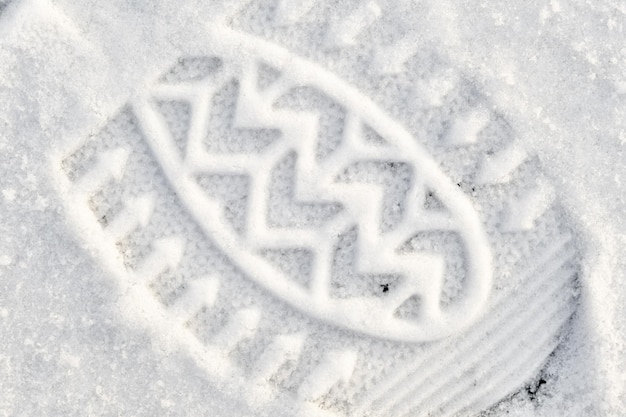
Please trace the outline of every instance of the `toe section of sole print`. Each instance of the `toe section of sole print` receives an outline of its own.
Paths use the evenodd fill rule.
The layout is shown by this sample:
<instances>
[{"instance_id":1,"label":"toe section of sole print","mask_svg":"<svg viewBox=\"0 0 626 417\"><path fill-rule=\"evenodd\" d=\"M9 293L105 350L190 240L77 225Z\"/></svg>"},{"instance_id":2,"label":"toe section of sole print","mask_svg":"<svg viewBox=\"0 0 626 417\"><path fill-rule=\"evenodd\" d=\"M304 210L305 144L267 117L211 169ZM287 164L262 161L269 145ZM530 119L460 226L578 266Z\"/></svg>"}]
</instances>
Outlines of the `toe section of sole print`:
<instances>
[{"instance_id":1,"label":"toe section of sole print","mask_svg":"<svg viewBox=\"0 0 626 417\"><path fill-rule=\"evenodd\" d=\"M205 31L205 50L182 55L97 130L57 159L55 171L70 219L117 282L126 315L144 324L164 345L187 352L223 390L239 393L262 415L439 416L476 415L503 399L535 377L559 342L577 305L578 253L563 213L537 159L516 143L515 132L464 71L418 36L381 39L386 10L374 2L363 2L341 11L332 1L251 1Z\"/></svg>"}]
</instances>

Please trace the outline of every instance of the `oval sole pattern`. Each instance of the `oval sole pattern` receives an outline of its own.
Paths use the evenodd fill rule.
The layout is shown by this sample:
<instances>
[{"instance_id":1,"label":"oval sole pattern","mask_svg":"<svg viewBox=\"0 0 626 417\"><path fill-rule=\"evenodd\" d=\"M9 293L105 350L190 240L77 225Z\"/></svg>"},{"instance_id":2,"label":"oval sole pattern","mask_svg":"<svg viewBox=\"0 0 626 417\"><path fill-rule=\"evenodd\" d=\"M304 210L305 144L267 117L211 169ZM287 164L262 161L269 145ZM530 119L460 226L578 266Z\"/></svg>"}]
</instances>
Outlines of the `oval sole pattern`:
<instances>
[{"instance_id":1,"label":"oval sole pattern","mask_svg":"<svg viewBox=\"0 0 626 417\"><path fill-rule=\"evenodd\" d=\"M538 160L516 143L515 132L464 69L413 32L397 39L383 38L387 9L373 1L358 1L339 15L335 4L324 1L260 0L222 6L223 18L198 35L206 49L189 51L151 80L91 136L58 158L55 174L71 221L118 283L121 308L127 316L143 324L157 340L192 357L216 385L248 402L260 415L371 416L462 416L479 414L523 387L536 376L561 340L577 304L579 254L565 214Z\"/></svg>"}]
</instances>

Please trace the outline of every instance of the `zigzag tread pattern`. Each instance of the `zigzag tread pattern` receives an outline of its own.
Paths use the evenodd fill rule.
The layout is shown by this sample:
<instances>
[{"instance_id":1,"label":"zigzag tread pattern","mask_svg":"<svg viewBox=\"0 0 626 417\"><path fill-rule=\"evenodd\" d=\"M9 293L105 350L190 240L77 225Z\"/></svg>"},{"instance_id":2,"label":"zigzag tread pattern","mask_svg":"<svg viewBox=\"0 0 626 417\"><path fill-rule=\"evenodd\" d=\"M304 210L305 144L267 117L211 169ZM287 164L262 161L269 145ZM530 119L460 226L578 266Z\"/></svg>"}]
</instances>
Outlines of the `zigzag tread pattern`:
<instances>
[{"instance_id":1,"label":"zigzag tread pattern","mask_svg":"<svg viewBox=\"0 0 626 417\"><path fill-rule=\"evenodd\" d=\"M113 119L92 142L87 142L61 162L65 195L80 224L89 224L122 287L146 295L144 309L175 328L180 342L215 379L249 394L247 400L268 410L291 410L299 415L399 415L472 415L499 401L535 374L558 342L562 327L573 312L577 267L570 239L560 226L549 185L525 181L525 170L534 163L518 150L490 155L469 174L460 176L459 190L470 195L489 247L502 245L494 256L494 278L516 276L510 288L501 278L494 296L479 302L485 318L471 320L464 332L427 345L410 345L360 336L357 328L346 347L344 330L334 330L296 310L286 318L276 312L275 298L264 295L250 281L242 260L202 227L190 204L205 208L204 216L230 230L232 241L242 243L254 265L276 273L320 306L333 300L350 311L359 307L353 300L388 300L381 311L402 323L434 318L462 296L472 260L462 248L466 243L444 191L441 199L438 183L426 183L394 139L377 128L352 105L327 95L322 85L294 86L293 75L264 61L267 57L243 63L243 74L230 69L229 64L238 56L225 55L183 58L163 76L150 97L139 99ZM474 127L471 140L449 139L460 127L444 123L434 155L475 153L491 123L479 113L462 112L461 121ZM439 285L411 286L415 264L437 276ZM418 213L429 220L414 223L411 233L398 235L394 230L405 229L407 213ZM178 183L168 176L172 169L161 159L164 151L186 177ZM320 230L336 235L320 256ZM315 8L292 11L291 24ZM510 211L518 207L530 207L524 219ZM517 346L512 341L532 337L536 344ZM454 366L462 377L451 379L445 369ZM184 194L204 196L189 202L177 201ZM259 82L258 67L271 75ZM370 16L378 16L375 6L365 6ZM519 306L526 302L532 307L520 315ZM368 251L359 240L376 243ZM486 359L498 356L500 360L492 367ZM444 169L445 173L455 182L457 173ZM348 38L350 44L358 38L356 29ZM388 260L380 254L392 247ZM297 257L290 262L287 251Z\"/></svg>"},{"instance_id":2,"label":"zigzag tread pattern","mask_svg":"<svg viewBox=\"0 0 626 417\"><path fill-rule=\"evenodd\" d=\"M192 148L179 163L166 171L188 170L190 176L224 176L223 167L228 167L228 175L247 178L245 209L246 215L236 231L244 250L252 254L271 249L309 250L315 253L309 292L296 293L291 302L296 306L310 304L309 310L330 317L340 310L345 313L354 302L342 301L331 293L332 287L348 283L331 283L337 255L342 253L342 236L353 231L370 245L358 244L359 264L350 267L372 271L368 276L403 275L397 289L386 287L387 299L373 298L369 307L380 310L380 317L390 317L387 329L397 336L413 329L407 324L394 331L393 313L410 297L418 295L422 302L418 325L413 328L414 338L439 337L438 320L450 327L455 319L446 317L440 303L443 280L437 265L440 261L431 255L396 250L418 232L434 229L457 230L468 252L478 251L476 258L488 258L489 254L474 225L472 234L455 223L455 218L444 210L430 212L415 205L425 200L426 192L419 181L431 181L434 188L441 183L441 178L414 178L418 175L410 171L416 164L392 149L362 146L360 138L360 121L356 115L345 113L339 104L319 105L327 114L311 113L307 106L321 96L309 89L282 87L271 92L270 100L254 89L257 84L253 76L248 75L239 81L227 81L227 85L237 86L227 100L238 104L227 104L225 120L237 137L218 148L212 147L211 138L189 138L188 148ZM146 101L136 105L142 121L153 128L153 147L165 150L172 139L158 126L159 118ZM267 144L261 138L252 154L247 139L253 125L265 132L282 131L282 137ZM468 268L463 285L480 287L476 298L485 298L488 284L476 280L480 274ZM285 292L286 284L261 279L261 283L289 302L291 296ZM196 218L213 234L219 234L222 241L227 233L210 224L197 213ZM189 208L202 205L204 211L211 210L211 202L187 202ZM195 187L183 178L172 178L177 187ZM215 103L224 90L217 85L211 104ZM465 201L452 201L460 211L466 210ZM432 272L426 276L416 276L415 269L423 270ZM285 104L297 108L299 112L284 110ZM460 315L474 316L476 312L462 311ZM218 134L216 141L232 135ZM482 279L489 281L488 274L483 270ZM333 240L326 236L338 234L339 239ZM232 212L231 205L220 211ZM427 323L420 314L436 324ZM484 269L484 265L478 264L475 269ZM256 268L261 258L255 258ZM392 284L378 283L375 287ZM165 159L171 161L174 154Z\"/></svg>"}]
</instances>

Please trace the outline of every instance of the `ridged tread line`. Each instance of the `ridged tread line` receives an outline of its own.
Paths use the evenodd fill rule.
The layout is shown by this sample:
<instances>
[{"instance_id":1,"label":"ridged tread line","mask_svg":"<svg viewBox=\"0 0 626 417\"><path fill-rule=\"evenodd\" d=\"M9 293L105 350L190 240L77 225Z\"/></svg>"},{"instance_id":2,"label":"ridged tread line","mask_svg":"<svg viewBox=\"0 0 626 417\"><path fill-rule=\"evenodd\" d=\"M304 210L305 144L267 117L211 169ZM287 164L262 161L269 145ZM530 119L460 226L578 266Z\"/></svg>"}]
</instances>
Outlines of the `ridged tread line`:
<instances>
[{"instance_id":1,"label":"ridged tread line","mask_svg":"<svg viewBox=\"0 0 626 417\"><path fill-rule=\"evenodd\" d=\"M514 391L517 386L505 378L500 378L489 383L487 390L491 394L479 398L475 396L471 397L471 402L462 408L456 407L452 415L460 415L473 413L477 413L494 404ZM542 357L547 359L551 352L553 352L561 341L558 337L551 339L548 336L549 332L543 332L546 340L542 340L537 344L538 348L526 355L526 359L533 357ZM549 324L554 325L562 320L561 324L561 328L567 325L566 322L575 312L575 308L570 306L570 309L559 310L564 312L559 316L559 320L555 320ZM529 380L539 369L529 372L525 361L520 361L519 366L512 372L516 374L521 374L525 373ZM559 330L555 330L551 333L557 333Z\"/></svg>"},{"instance_id":2,"label":"ridged tread line","mask_svg":"<svg viewBox=\"0 0 626 417\"><path fill-rule=\"evenodd\" d=\"M482 363L491 363L491 361L484 361L494 355L498 357L505 356L502 352L506 352L511 345L511 337L528 329L529 326L533 321L529 319L539 310L552 301L554 292L561 289L567 282L564 282L551 288L551 292L546 292L545 296L534 305L532 309L525 311L524 314L517 317L511 325L507 327L505 332L497 335L495 339L489 339L488 347L483 349L483 345L471 352L476 352L471 359L461 358L466 369L473 369ZM447 377L441 375L444 374L443 369L439 369L439 373L435 373L435 380L425 378L421 382L425 387L414 388L409 394L405 394L404 398L405 402L398 401L390 409L395 409L399 407L415 407L415 403L419 403L419 407L424 407L424 403L433 402L438 401L438 395L445 391L444 399L449 395L445 388L457 384L462 389L472 389L473 385L473 381L460 379L451 380ZM455 351L456 356L460 356L461 352Z\"/></svg>"},{"instance_id":3,"label":"ridged tread line","mask_svg":"<svg viewBox=\"0 0 626 417\"><path fill-rule=\"evenodd\" d=\"M569 258L569 254L564 256L556 257L563 251L567 250L571 252L566 246L569 241L569 237L563 237L562 239L554 243L542 252L535 266L531 270L523 271L522 281L530 279L532 274L540 268L549 268L554 269L558 268L561 264L555 265L548 265L548 262L566 262ZM473 332L473 339L483 337L480 335L490 327L493 322L499 321L499 319L487 317L484 321L478 324ZM399 377L385 381L381 387L379 384L380 393L379 397L384 395L395 388L396 385L400 384L403 377ZM498 311L507 301L506 294L498 295L494 303L493 311ZM401 373L407 377L413 372L419 372L421 363L426 362L432 363L427 356L423 360L413 366L412 370ZM532 286L528 287L527 297L531 297L536 288L543 283L534 281ZM514 313L513 309L507 307L504 314L508 317ZM439 351L430 353L429 357L440 357ZM446 346L452 345L452 341L448 343L442 344L441 349L446 349ZM466 339L461 343L464 345L470 342L471 339ZM371 402L375 402L376 398L371 398Z\"/></svg>"},{"instance_id":4,"label":"ridged tread line","mask_svg":"<svg viewBox=\"0 0 626 417\"><path fill-rule=\"evenodd\" d=\"M439 379L442 379L441 374L445 369L447 365L452 362L454 358L460 355L460 351L476 351L483 341L484 334L489 331L486 329L483 331L476 331L469 337L461 342L460 347L452 345L439 349L435 352L445 351L439 355L448 358L444 361L437 361L434 353L429 356L432 360L423 359L426 365L420 375L419 384L412 386L406 386L394 392L387 391L385 398L384 406L374 406L379 411L386 410L393 407L399 402L399 397L405 398L410 402L416 402L415 393L420 393L419 397L425 393L431 391L437 387L430 384L432 381L427 379L432 375L439 373ZM515 310L509 307L507 312L505 312L503 320L510 320L517 321L518 317L513 317L515 314ZM533 292L528 292L524 298L529 300L533 296ZM522 321L518 326L522 326L527 323ZM424 387L425 383L429 385ZM417 374L414 371L413 375ZM557 269L561 267L560 264Z\"/></svg>"},{"instance_id":5,"label":"ridged tread line","mask_svg":"<svg viewBox=\"0 0 626 417\"><path fill-rule=\"evenodd\" d=\"M517 350L520 339L519 334L525 340L538 340L534 337L545 329L548 338L556 338L555 334L549 332L553 325L559 328L563 325L563 321L557 320L551 320L555 317L560 317L557 313L564 309L571 310L570 302L562 304L558 302L568 300L572 297L568 291L559 291L568 283L569 279L575 274L575 270L571 269L561 274L562 278L553 282L542 292L538 302L534 304L532 309L527 310L521 316L517 325L512 325L496 337L496 341L490 340L492 347L487 351L481 349L479 355L470 361L470 369L486 359L497 357L496 361L490 360L490 368L482 369L478 377L472 374L466 382L461 378L449 380L444 384L429 392L420 391L420 397L425 394L425 401L411 407L406 406L397 415L409 415L417 408L431 410L435 407L442 409L443 405L434 405L440 402L440 398L445 398L444 404L452 398L462 398L464 392L473 391L474 381L478 381L479 386L482 379L494 378L494 374L499 375L502 380L510 376L512 372L502 372L498 369L504 365L508 367L521 357L526 357L524 353L520 354ZM535 316L538 312L542 313L540 320L527 320ZM545 306L550 307L546 311ZM520 332L520 326L524 331Z\"/></svg>"},{"instance_id":6,"label":"ridged tread line","mask_svg":"<svg viewBox=\"0 0 626 417\"><path fill-rule=\"evenodd\" d=\"M445 367L443 363L439 365L439 360L432 360L436 358L447 357L455 357L461 351L475 351L477 346L483 343L483 335L497 323L509 320L516 315L516 306L531 299L539 288L546 284L545 280L537 279L531 275L541 267L543 272L537 277L547 276L556 271L565 263L571 259L573 252L569 249L564 257L556 257L570 240L563 239L553 246L554 250L547 250L543 259L536 263L534 268L526 273L520 285L524 285L525 281L534 278L530 285L524 287L524 295L519 304L513 305L507 302L510 298L505 295L496 301L491 315L477 325L470 335L458 343L449 342L445 343L413 366L411 371L404 372L402 376L398 376L394 382L386 384L386 388L378 388L376 397L369 400L366 407L372 407L379 412L386 410L400 395L410 397L414 391L420 390L421 384L426 384L428 376L441 371ZM416 374L420 375L420 384L410 388L404 384L402 390L394 389L406 379ZM384 398L383 403L378 403L378 398ZM452 359L448 359L445 363L449 363ZM380 406L387 403L387 406ZM377 403L382 405L376 406Z\"/></svg>"}]
</instances>

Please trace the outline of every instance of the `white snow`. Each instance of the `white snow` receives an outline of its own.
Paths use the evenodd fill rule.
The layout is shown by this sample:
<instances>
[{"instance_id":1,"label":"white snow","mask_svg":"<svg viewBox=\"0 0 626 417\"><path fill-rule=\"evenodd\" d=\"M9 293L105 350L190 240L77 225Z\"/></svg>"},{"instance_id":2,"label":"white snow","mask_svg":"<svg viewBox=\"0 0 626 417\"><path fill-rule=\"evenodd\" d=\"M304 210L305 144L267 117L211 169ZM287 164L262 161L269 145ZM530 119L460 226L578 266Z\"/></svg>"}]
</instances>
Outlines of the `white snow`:
<instances>
[{"instance_id":1,"label":"white snow","mask_svg":"<svg viewBox=\"0 0 626 417\"><path fill-rule=\"evenodd\" d=\"M184 52L203 51L198 31L205 31L214 17L236 10L239 1L130 1L13 0L6 5L0 0L0 271L0 416L59 415L182 415L255 416L244 396L231 386L216 386L180 346L163 335L178 336L178 330L164 319L161 328L153 331L123 318L136 311L123 304L110 271L93 256L97 251L79 238L93 230L77 229L70 217L81 219L82 213L67 213L51 164L98 131L121 106L145 93L150 83ZM502 214L521 228L532 228L538 213L551 201L560 201L576 233L574 239L582 255L579 305L567 334L543 370L550 382L532 402L524 390L498 404L489 416L626 416L626 107L626 3L588 0L519 2L505 1L353 1L336 5L338 12L356 11L346 27L338 23L333 38L318 41L351 45L382 15L390 25L383 34L405 45L386 59L382 51L375 62L382 73L395 74L404 67L415 38L439 49L446 60L466 69L516 133L523 148L512 147L489 157L481 167L481 175L506 180L527 154L536 155L551 184L537 183L542 192L519 196L512 206L516 213ZM299 395L308 398L325 392L338 380L350 378L356 359L348 352L331 352L316 372L324 375L311 380ZM459 78L454 72L432 68L433 77L420 83L410 95L436 107ZM178 264L188 243L174 239L159 242L141 274L154 275ZM112 149L82 185L82 193L122 174L129 153L124 149ZM475 142L488 120L490 109L479 109L450 127L446 140L451 144ZM140 207L138 218L122 218L117 231L146 223L155 208L151 194L123 203ZM279 9L285 26L306 17L315 2L281 0ZM258 322L258 312L252 308L221 337L228 348ZM301 348L299 335L265 354L277 363ZM140 299L146 294L130 285L127 296L139 298L138 304L156 316L162 313ZM197 284L213 300L217 286L210 276ZM181 309L188 310L197 300L182 300ZM334 68L339 78L349 70Z\"/></svg>"}]
</instances>

